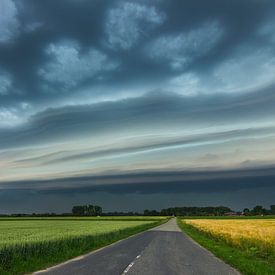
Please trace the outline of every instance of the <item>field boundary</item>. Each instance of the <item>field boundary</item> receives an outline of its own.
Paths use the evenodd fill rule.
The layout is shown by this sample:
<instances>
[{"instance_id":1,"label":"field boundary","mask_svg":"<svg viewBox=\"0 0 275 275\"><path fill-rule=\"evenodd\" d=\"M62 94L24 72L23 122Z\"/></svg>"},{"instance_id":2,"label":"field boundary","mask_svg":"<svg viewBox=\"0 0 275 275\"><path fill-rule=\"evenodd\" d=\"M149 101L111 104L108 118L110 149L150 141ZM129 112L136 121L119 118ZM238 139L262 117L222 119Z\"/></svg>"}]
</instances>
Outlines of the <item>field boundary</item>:
<instances>
[{"instance_id":1,"label":"field boundary","mask_svg":"<svg viewBox=\"0 0 275 275\"><path fill-rule=\"evenodd\" d=\"M92 251L82 255L76 256L78 257L73 258L61 263L55 265L42 270L39 270L32 273L33 274L42 274L49 271L53 270L53 269L61 267L71 262L75 262L85 258L102 250L106 248L111 247L117 244L126 240L137 236L145 232L161 225L169 221L165 219L164 219L166 221L162 223L148 229L142 231L121 239L102 247L96 249Z\"/></svg>"},{"instance_id":2,"label":"field boundary","mask_svg":"<svg viewBox=\"0 0 275 275\"><path fill-rule=\"evenodd\" d=\"M194 239L183 230L180 225L179 222L177 222L180 228L187 238L194 244L199 247L203 250L210 254L212 254L210 255L216 259L220 262L225 263L222 259L218 257L213 253L209 250ZM240 271L236 269L232 266L227 263L226 264L236 271L238 272Z\"/></svg>"},{"instance_id":3,"label":"field boundary","mask_svg":"<svg viewBox=\"0 0 275 275\"><path fill-rule=\"evenodd\" d=\"M184 223L183 218L177 218L178 224L182 231L187 235L195 242L200 246L209 251L215 256L221 260L228 264L243 274L252 275L275 274L275 266L268 262L262 259L256 257L252 255L248 255L246 252L241 250L236 247L230 245L221 239L218 240L213 238L204 232L200 230L189 224Z\"/></svg>"},{"instance_id":4,"label":"field boundary","mask_svg":"<svg viewBox=\"0 0 275 275\"><path fill-rule=\"evenodd\" d=\"M140 225L110 232L101 234L90 235L77 237L54 241L44 242L33 244L27 244L22 246L18 245L13 247L8 247L0 250L0 274L22 274L34 272L38 270L43 270L56 265L61 264L65 261L72 259L76 260L85 255L99 249L152 228L164 223L169 219L167 219L153 221L148 224Z\"/></svg>"}]
</instances>

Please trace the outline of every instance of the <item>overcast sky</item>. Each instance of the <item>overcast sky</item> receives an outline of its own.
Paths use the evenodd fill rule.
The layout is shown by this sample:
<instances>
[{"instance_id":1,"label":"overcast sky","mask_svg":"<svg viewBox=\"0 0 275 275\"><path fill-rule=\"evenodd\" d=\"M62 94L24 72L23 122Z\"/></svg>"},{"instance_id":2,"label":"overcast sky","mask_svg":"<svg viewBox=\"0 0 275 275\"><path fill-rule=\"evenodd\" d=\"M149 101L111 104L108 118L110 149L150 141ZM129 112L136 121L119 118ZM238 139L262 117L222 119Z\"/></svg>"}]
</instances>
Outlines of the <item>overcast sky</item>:
<instances>
[{"instance_id":1,"label":"overcast sky","mask_svg":"<svg viewBox=\"0 0 275 275\"><path fill-rule=\"evenodd\" d=\"M97 203L105 210L142 210L146 208L161 208L173 206L204 205L226 205L236 209L262 204L267 207L275 202L275 1L241 0L224 1L216 0L186 0L170 1L154 0L126 1L50 0L44 1L28 0L22 1L0 0L0 213L21 212L69 211L74 204Z\"/></svg>"}]
</instances>

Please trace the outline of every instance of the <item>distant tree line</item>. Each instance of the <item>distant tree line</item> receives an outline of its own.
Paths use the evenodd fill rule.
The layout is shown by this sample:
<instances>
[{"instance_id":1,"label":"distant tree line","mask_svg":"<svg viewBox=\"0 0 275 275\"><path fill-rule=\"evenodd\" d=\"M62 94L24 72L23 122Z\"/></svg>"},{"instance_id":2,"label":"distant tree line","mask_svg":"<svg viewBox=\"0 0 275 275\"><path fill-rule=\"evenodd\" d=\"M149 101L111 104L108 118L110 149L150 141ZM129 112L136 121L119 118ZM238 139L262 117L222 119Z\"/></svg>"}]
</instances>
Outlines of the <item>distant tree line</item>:
<instances>
[{"instance_id":1,"label":"distant tree line","mask_svg":"<svg viewBox=\"0 0 275 275\"><path fill-rule=\"evenodd\" d=\"M258 205L251 209L246 208L242 211L244 212L237 212L233 211L228 207L223 206L211 207L213 206L205 207L175 207L171 208L163 209L160 211L155 210L151 210L145 209L143 215L146 216L199 216L213 216L236 215L245 215L249 216L262 215L275 215L275 205L271 205L269 209L265 209L262 205Z\"/></svg>"},{"instance_id":2,"label":"distant tree line","mask_svg":"<svg viewBox=\"0 0 275 275\"><path fill-rule=\"evenodd\" d=\"M251 209L247 208L246 207L243 211L243 214L247 216L262 215L275 215L275 205L271 205L270 208L271 209L265 209L263 206L259 205L258 205Z\"/></svg>"},{"instance_id":3,"label":"distant tree line","mask_svg":"<svg viewBox=\"0 0 275 275\"><path fill-rule=\"evenodd\" d=\"M164 209L160 210L162 211L152 210L144 210L144 215L147 216L173 216L171 215L178 216L211 216L209 215L217 216L221 216L228 212L232 212L232 211L229 207L221 206L213 207L209 206L211 207L176 207Z\"/></svg>"},{"instance_id":4,"label":"distant tree line","mask_svg":"<svg viewBox=\"0 0 275 275\"><path fill-rule=\"evenodd\" d=\"M253 209L246 208L241 212L237 212L233 211L228 207L223 206L211 207L213 206L205 207L174 207L163 209L160 211L154 210L150 210L146 209L143 213L133 212L103 212L101 207L96 205L78 205L73 207L71 213L65 213L57 214L53 212L51 213L37 213L27 214L23 213L7 214L0 214L0 217L39 217L72 216L72 215L77 216L143 216L141 215L150 216L212 216L235 215L244 215L248 216L267 215L275 215L275 205L271 205L270 209L266 209L262 206L258 205L252 208Z\"/></svg>"},{"instance_id":5,"label":"distant tree line","mask_svg":"<svg viewBox=\"0 0 275 275\"><path fill-rule=\"evenodd\" d=\"M72 210L72 214L78 216L100 216L102 213L102 208L100 206L94 205L80 205L76 206L73 206Z\"/></svg>"}]
</instances>

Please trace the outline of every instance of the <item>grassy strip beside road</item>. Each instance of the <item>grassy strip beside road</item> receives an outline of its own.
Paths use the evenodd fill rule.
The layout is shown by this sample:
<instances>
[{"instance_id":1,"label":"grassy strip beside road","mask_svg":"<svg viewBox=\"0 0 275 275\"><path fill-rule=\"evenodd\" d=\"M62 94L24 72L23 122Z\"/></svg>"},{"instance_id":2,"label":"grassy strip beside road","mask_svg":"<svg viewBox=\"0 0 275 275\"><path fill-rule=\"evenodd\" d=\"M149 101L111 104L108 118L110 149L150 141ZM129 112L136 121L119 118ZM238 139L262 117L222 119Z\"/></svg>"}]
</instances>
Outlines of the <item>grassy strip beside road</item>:
<instances>
[{"instance_id":1,"label":"grassy strip beside road","mask_svg":"<svg viewBox=\"0 0 275 275\"><path fill-rule=\"evenodd\" d=\"M224 238L199 229L193 225L185 223L183 219L178 218L178 224L182 230L197 242L203 246L225 262L229 264L239 270L242 274L255 275L268 275L275 274L274 254L269 251L269 254L263 253L259 253L258 249L252 246L238 246L235 244L229 242ZM245 242L244 238L242 242Z\"/></svg>"},{"instance_id":2,"label":"grassy strip beside road","mask_svg":"<svg viewBox=\"0 0 275 275\"><path fill-rule=\"evenodd\" d=\"M164 223L167 219L140 221L95 221L91 220L89 222L78 219L74 222L58 220L54 221L43 220L23 221L19 220L9 221L0 221L0 231L1 235L0 250L0 274L21 274L42 269L86 253L143 231ZM53 223L50 227L49 222L55 223L56 227L50 228L55 225ZM67 224L59 224L64 222Z\"/></svg>"}]
</instances>

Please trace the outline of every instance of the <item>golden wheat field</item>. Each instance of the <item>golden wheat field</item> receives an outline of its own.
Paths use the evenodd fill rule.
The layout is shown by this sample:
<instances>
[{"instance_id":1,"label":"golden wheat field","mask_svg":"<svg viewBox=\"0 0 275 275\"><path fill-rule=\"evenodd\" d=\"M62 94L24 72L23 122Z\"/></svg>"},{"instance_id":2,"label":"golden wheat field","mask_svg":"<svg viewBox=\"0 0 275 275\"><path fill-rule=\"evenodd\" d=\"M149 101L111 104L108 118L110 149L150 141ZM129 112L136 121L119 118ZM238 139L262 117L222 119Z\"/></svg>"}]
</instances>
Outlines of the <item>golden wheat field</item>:
<instances>
[{"instance_id":1,"label":"golden wheat field","mask_svg":"<svg viewBox=\"0 0 275 275\"><path fill-rule=\"evenodd\" d=\"M187 219L183 221L188 224L193 226L201 231L205 232L213 237L217 238L221 238L226 241L226 242L235 246L252 248L262 250L267 250L271 253L275 251L275 219L228 219L224 220L220 219Z\"/></svg>"}]
</instances>

